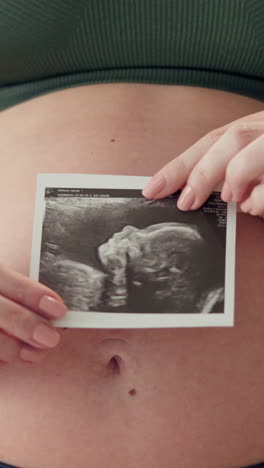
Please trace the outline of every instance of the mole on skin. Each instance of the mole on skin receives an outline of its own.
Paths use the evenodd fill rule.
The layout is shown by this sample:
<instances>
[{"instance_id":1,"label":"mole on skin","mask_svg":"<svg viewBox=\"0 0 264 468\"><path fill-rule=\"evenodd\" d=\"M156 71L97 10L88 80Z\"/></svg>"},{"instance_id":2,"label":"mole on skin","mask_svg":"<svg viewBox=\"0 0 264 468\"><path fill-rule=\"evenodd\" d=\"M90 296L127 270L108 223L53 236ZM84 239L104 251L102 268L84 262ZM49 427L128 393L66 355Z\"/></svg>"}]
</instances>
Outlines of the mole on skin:
<instances>
[{"instance_id":1,"label":"mole on skin","mask_svg":"<svg viewBox=\"0 0 264 468\"><path fill-rule=\"evenodd\" d=\"M131 391L130 389L128 393L132 396L136 395L136 389L132 388Z\"/></svg>"}]
</instances>

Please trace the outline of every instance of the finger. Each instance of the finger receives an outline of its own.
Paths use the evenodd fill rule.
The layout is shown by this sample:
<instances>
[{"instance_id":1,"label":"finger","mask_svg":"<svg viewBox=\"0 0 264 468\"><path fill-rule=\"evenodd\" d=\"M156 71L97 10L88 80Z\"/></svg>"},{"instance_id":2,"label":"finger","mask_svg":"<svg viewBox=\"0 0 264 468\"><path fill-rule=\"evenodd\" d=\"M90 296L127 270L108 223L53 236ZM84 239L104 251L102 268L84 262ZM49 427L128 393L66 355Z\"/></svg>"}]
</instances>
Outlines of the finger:
<instances>
[{"instance_id":1,"label":"finger","mask_svg":"<svg viewBox=\"0 0 264 468\"><path fill-rule=\"evenodd\" d=\"M29 344L38 348L44 348L56 346L60 340L60 335L51 325L49 321L39 317L39 316L28 309L0 295L0 328L7 332L9 334Z\"/></svg>"},{"instance_id":2,"label":"finger","mask_svg":"<svg viewBox=\"0 0 264 468\"><path fill-rule=\"evenodd\" d=\"M228 164L242 149L246 147L263 133L264 129L263 123L251 123L250 127L244 123L229 128L217 141L198 162L193 169L187 180L187 184L178 201L178 207L183 210L197 209L207 200L209 196L219 183L223 181Z\"/></svg>"},{"instance_id":3,"label":"finger","mask_svg":"<svg viewBox=\"0 0 264 468\"><path fill-rule=\"evenodd\" d=\"M259 216L264 218L264 184L259 184L252 190L251 194L241 205L241 210L245 213L249 213L252 215Z\"/></svg>"},{"instance_id":4,"label":"finger","mask_svg":"<svg viewBox=\"0 0 264 468\"><path fill-rule=\"evenodd\" d=\"M206 135L180 155L171 161L166 165L156 174L152 177L142 192L146 198L162 198L172 194L183 187L189 175L199 160L226 130L224 128L220 128Z\"/></svg>"},{"instance_id":5,"label":"finger","mask_svg":"<svg viewBox=\"0 0 264 468\"><path fill-rule=\"evenodd\" d=\"M31 363L37 363L43 361L47 355L47 352L46 352L42 350L37 350L29 346L24 345L21 349L19 355L20 359L23 361Z\"/></svg>"},{"instance_id":6,"label":"finger","mask_svg":"<svg viewBox=\"0 0 264 468\"><path fill-rule=\"evenodd\" d=\"M36 362L40 362L48 353L39 349L35 349L30 346L25 344L23 345L21 341L7 334L4 330L0 330L0 363L10 364L16 361L18 357L23 360L29 362L35 363Z\"/></svg>"},{"instance_id":7,"label":"finger","mask_svg":"<svg viewBox=\"0 0 264 468\"><path fill-rule=\"evenodd\" d=\"M251 185L255 185L256 182L263 177L264 173L264 136L263 134L253 141L237 154L228 165L226 173L226 180L232 192L232 200L237 202L241 201Z\"/></svg>"},{"instance_id":8,"label":"finger","mask_svg":"<svg viewBox=\"0 0 264 468\"><path fill-rule=\"evenodd\" d=\"M0 294L19 304L23 305L25 307L31 309L35 312L46 317L55 318L61 318L66 314L67 308L58 294L42 284L32 280L0 264L0 276L1 280L0 287Z\"/></svg>"},{"instance_id":9,"label":"finger","mask_svg":"<svg viewBox=\"0 0 264 468\"><path fill-rule=\"evenodd\" d=\"M20 342L16 339L9 336L4 332L0 329L0 361L3 362L7 363L11 363L16 360L19 354L21 346Z\"/></svg>"}]
</instances>

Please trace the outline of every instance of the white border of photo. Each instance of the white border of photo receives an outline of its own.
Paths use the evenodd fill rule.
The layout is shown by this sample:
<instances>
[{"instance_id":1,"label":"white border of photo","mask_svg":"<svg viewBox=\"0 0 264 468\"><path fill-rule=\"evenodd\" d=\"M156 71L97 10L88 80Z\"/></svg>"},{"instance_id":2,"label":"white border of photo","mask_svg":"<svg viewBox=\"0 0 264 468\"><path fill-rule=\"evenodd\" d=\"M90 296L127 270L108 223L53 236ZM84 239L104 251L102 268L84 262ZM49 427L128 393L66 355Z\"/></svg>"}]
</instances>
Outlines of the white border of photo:
<instances>
[{"instance_id":1,"label":"white border of photo","mask_svg":"<svg viewBox=\"0 0 264 468\"><path fill-rule=\"evenodd\" d=\"M235 270L236 226L236 203L228 203L227 216L225 270L225 295L224 300L225 308L224 313L207 314L191 313L182 314L176 313L153 314L149 313L118 313L69 311L63 319L52 321L58 327L83 328L156 328L185 327L225 327L234 325ZM49 187L58 188L129 189L143 189L150 177L83 174L39 174L37 180L37 187L33 233L30 272L30 278L38 282L39 276L42 232L45 213L45 189ZM218 186L215 191L221 191Z\"/></svg>"}]
</instances>

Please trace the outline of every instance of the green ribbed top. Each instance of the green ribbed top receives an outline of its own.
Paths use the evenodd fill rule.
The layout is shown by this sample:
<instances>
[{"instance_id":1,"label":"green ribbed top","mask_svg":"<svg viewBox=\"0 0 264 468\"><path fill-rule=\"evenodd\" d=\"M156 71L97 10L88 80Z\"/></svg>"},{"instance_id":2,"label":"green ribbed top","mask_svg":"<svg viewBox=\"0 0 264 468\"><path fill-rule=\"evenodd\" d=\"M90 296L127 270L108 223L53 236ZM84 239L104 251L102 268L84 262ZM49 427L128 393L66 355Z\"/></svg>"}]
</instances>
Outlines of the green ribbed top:
<instances>
[{"instance_id":1,"label":"green ribbed top","mask_svg":"<svg viewBox=\"0 0 264 468\"><path fill-rule=\"evenodd\" d=\"M264 0L0 0L0 110L42 94L64 88L88 84L114 82L135 82L165 84L178 84L221 89L253 97L264 101Z\"/></svg>"}]
</instances>

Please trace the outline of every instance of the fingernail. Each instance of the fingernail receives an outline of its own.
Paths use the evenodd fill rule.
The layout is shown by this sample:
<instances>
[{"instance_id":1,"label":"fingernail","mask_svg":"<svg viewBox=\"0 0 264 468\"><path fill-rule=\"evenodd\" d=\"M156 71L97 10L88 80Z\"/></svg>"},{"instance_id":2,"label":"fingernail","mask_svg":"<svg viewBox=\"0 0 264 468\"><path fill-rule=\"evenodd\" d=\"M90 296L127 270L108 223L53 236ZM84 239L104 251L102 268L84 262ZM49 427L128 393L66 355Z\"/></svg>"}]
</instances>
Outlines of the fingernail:
<instances>
[{"instance_id":1,"label":"fingernail","mask_svg":"<svg viewBox=\"0 0 264 468\"><path fill-rule=\"evenodd\" d=\"M225 182L221 192L221 197L223 201L228 202L232 201L233 195L229 185L227 182Z\"/></svg>"},{"instance_id":2,"label":"fingernail","mask_svg":"<svg viewBox=\"0 0 264 468\"><path fill-rule=\"evenodd\" d=\"M43 296L40 301L39 304L39 308L41 311L53 316L54 317L59 318L63 317L66 313L67 309L66 305L58 301L51 297L47 296Z\"/></svg>"},{"instance_id":3,"label":"fingernail","mask_svg":"<svg viewBox=\"0 0 264 468\"><path fill-rule=\"evenodd\" d=\"M252 204L250 200L247 200L241 204L240 207L242 211L246 213L250 212L252 208Z\"/></svg>"},{"instance_id":4,"label":"fingernail","mask_svg":"<svg viewBox=\"0 0 264 468\"><path fill-rule=\"evenodd\" d=\"M233 193L232 200L234 202L238 203L242 201L244 193L240 191L240 192Z\"/></svg>"},{"instance_id":5,"label":"fingernail","mask_svg":"<svg viewBox=\"0 0 264 468\"><path fill-rule=\"evenodd\" d=\"M166 181L165 176L161 173L157 173L152 177L143 190L142 193L146 198L152 198L157 195L164 189L166 185Z\"/></svg>"},{"instance_id":6,"label":"fingernail","mask_svg":"<svg viewBox=\"0 0 264 468\"><path fill-rule=\"evenodd\" d=\"M39 362L45 357L45 354L41 352L35 352L30 350L26 348L22 348L20 352L20 358L24 361L25 361L32 363Z\"/></svg>"},{"instance_id":7,"label":"fingernail","mask_svg":"<svg viewBox=\"0 0 264 468\"><path fill-rule=\"evenodd\" d=\"M189 186L187 185L182 192L177 204L178 208L184 211L186 211L192 208L193 205L195 200L195 195L193 189Z\"/></svg>"},{"instance_id":8,"label":"fingernail","mask_svg":"<svg viewBox=\"0 0 264 468\"><path fill-rule=\"evenodd\" d=\"M60 340L60 335L53 329L49 327L44 324L39 324L35 329L33 333L33 337L39 344L44 345L48 347L53 347L57 345Z\"/></svg>"}]
</instances>

